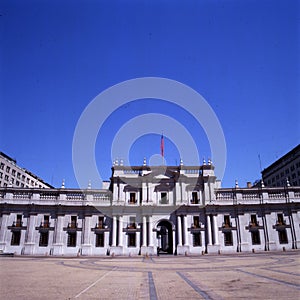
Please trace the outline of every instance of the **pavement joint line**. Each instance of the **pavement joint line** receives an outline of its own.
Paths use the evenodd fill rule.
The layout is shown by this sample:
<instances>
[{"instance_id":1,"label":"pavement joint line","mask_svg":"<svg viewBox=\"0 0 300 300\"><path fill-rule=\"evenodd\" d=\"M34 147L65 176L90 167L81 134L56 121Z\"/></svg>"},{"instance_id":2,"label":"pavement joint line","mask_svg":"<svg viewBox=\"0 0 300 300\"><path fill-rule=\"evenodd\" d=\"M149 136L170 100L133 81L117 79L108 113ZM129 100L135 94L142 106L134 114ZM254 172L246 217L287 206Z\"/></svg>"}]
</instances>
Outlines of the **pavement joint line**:
<instances>
[{"instance_id":1,"label":"pavement joint line","mask_svg":"<svg viewBox=\"0 0 300 300\"><path fill-rule=\"evenodd\" d=\"M202 290L195 284L182 273L177 271L176 273L187 283L201 296L206 300L213 300L213 298L206 292Z\"/></svg>"},{"instance_id":2,"label":"pavement joint line","mask_svg":"<svg viewBox=\"0 0 300 300\"><path fill-rule=\"evenodd\" d=\"M150 300L156 300L158 299L157 296L155 285L152 274L153 273L149 271L148 274L149 290L149 292Z\"/></svg>"},{"instance_id":3,"label":"pavement joint line","mask_svg":"<svg viewBox=\"0 0 300 300\"><path fill-rule=\"evenodd\" d=\"M272 268L261 268L261 269L274 272L285 274L295 276L300 276L300 274L292 272L289 272L281 270L275 270Z\"/></svg>"},{"instance_id":4,"label":"pavement joint line","mask_svg":"<svg viewBox=\"0 0 300 300\"><path fill-rule=\"evenodd\" d=\"M274 278L258 274L257 274L250 272L239 269L236 269L237 271L250 275L266 279L272 281L276 282L293 287L299 290L300 290L300 284L296 284L288 282Z\"/></svg>"},{"instance_id":5,"label":"pavement joint line","mask_svg":"<svg viewBox=\"0 0 300 300\"><path fill-rule=\"evenodd\" d=\"M114 267L113 269L109 271L104 274L98 279L93 283L83 290L78 294L73 298L77 298L87 291L94 286L101 280L111 273L112 272L116 270L117 268L118 267Z\"/></svg>"}]
</instances>

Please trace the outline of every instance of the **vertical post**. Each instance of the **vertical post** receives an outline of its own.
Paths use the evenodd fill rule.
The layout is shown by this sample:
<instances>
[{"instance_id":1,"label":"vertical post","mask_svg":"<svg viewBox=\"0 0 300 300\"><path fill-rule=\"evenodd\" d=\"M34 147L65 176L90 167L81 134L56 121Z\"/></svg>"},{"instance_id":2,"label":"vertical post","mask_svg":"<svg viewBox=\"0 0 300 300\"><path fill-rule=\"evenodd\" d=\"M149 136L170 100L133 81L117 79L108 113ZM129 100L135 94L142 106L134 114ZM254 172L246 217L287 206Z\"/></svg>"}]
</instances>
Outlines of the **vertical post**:
<instances>
[{"instance_id":1,"label":"vertical post","mask_svg":"<svg viewBox=\"0 0 300 300\"><path fill-rule=\"evenodd\" d=\"M147 245L147 227L146 220L146 216L143 216L143 242L142 246L146 247Z\"/></svg>"},{"instance_id":2,"label":"vertical post","mask_svg":"<svg viewBox=\"0 0 300 300\"><path fill-rule=\"evenodd\" d=\"M10 214L4 213L3 213L1 222L0 239L0 248L2 243L3 245L5 242L5 234L7 230L7 223L9 215ZM2 247L1 250L3 250Z\"/></svg>"},{"instance_id":3,"label":"vertical post","mask_svg":"<svg viewBox=\"0 0 300 300\"><path fill-rule=\"evenodd\" d=\"M182 246L182 229L181 216L179 215L178 214L177 218L178 238L178 245L181 246Z\"/></svg>"},{"instance_id":4,"label":"vertical post","mask_svg":"<svg viewBox=\"0 0 300 300\"><path fill-rule=\"evenodd\" d=\"M212 239L211 224L210 215L207 215L207 231L208 241L208 245L212 245Z\"/></svg>"},{"instance_id":5,"label":"vertical post","mask_svg":"<svg viewBox=\"0 0 300 300\"><path fill-rule=\"evenodd\" d=\"M213 217L214 234L214 244L217 245L219 244L218 230L217 221L217 217L215 214Z\"/></svg>"},{"instance_id":6,"label":"vertical post","mask_svg":"<svg viewBox=\"0 0 300 300\"><path fill-rule=\"evenodd\" d=\"M184 234L184 244L185 246L189 245L188 236L187 220L187 216L185 216L187 215L183 216L183 220Z\"/></svg>"},{"instance_id":7,"label":"vertical post","mask_svg":"<svg viewBox=\"0 0 300 300\"><path fill-rule=\"evenodd\" d=\"M84 221L84 230L83 243L86 244L90 244L90 230L91 216L85 216Z\"/></svg>"},{"instance_id":8,"label":"vertical post","mask_svg":"<svg viewBox=\"0 0 300 300\"><path fill-rule=\"evenodd\" d=\"M119 226L118 230L119 228L118 233L118 246L123 246L122 240L123 234L123 217L121 216L119 216Z\"/></svg>"},{"instance_id":9,"label":"vertical post","mask_svg":"<svg viewBox=\"0 0 300 300\"><path fill-rule=\"evenodd\" d=\"M35 230L37 215L35 214L31 214L29 220L29 225L27 225L28 234L26 243L34 243L34 238Z\"/></svg>"},{"instance_id":10,"label":"vertical post","mask_svg":"<svg viewBox=\"0 0 300 300\"><path fill-rule=\"evenodd\" d=\"M149 245L150 247L153 246L153 229L152 231L153 227L152 220L152 216L150 216L148 217L149 223Z\"/></svg>"},{"instance_id":11,"label":"vertical post","mask_svg":"<svg viewBox=\"0 0 300 300\"><path fill-rule=\"evenodd\" d=\"M116 246L116 237L117 231L116 233L117 225L117 221L116 216L113 216L113 221L112 236L112 246Z\"/></svg>"}]
</instances>

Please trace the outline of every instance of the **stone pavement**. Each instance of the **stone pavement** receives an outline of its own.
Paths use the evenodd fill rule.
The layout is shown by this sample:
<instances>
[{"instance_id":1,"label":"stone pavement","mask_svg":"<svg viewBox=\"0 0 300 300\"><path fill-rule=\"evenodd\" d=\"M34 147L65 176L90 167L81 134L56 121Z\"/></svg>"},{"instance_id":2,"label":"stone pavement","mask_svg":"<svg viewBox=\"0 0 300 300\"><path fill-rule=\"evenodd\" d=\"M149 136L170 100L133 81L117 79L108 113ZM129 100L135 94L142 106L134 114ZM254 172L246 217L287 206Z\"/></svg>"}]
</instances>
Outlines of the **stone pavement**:
<instances>
[{"instance_id":1,"label":"stone pavement","mask_svg":"<svg viewBox=\"0 0 300 300\"><path fill-rule=\"evenodd\" d=\"M120 299L252 299L300 299L300 251L291 251L293 252L243 254L191 256L185 257L179 256L139 257L94 257L90 258L82 257L78 258L56 257L0 257L0 299Z\"/></svg>"}]
</instances>

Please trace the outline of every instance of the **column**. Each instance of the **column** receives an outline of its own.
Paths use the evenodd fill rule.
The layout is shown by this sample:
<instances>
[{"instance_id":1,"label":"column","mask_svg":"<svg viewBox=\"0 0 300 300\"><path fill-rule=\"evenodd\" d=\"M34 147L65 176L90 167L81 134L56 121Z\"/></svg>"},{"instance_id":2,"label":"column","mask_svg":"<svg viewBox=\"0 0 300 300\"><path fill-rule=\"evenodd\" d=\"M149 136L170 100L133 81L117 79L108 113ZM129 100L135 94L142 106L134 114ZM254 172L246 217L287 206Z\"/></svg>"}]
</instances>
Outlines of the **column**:
<instances>
[{"instance_id":1,"label":"column","mask_svg":"<svg viewBox=\"0 0 300 300\"><path fill-rule=\"evenodd\" d=\"M28 234L26 243L34 243L34 238L36 231L35 232L36 221L37 215L35 214L31 214L29 220L29 226L27 223L27 226Z\"/></svg>"},{"instance_id":2,"label":"column","mask_svg":"<svg viewBox=\"0 0 300 300\"><path fill-rule=\"evenodd\" d=\"M150 216L148 217L149 223L149 246L151 246L152 248L153 244L153 227L152 220L152 216Z\"/></svg>"},{"instance_id":3,"label":"column","mask_svg":"<svg viewBox=\"0 0 300 300\"><path fill-rule=\"evenodd\" d=\"M90 234L91 230L90 226L91 220L91 216L85 216L84 223L84 230L83 243L86 244L90 244Z\"/></svg>"},{"instance_id":4,"label":"column","mask_svg":"<svg viewBox=\"0 0 300 300\"><path fill-rule=\"evenodd\" d=\"M55 231L55 243L58 244L62 243L63 224L64 215L58 215L57 217Z\"/></svg>"},{"instance_id":5,"label":"column","mask_svg":"<svg viewBox=\"0 0 300 300\"><path fill-rule=\"evenodd\" d=\"M118 246L123 246L123 242L122 244L123 238L123 217L121 216L119 216L119 226L118 230L119 228L118 233Z\"/></svg>"},{"instance_id":6,"label":"column","mask_svg":"<svg viewBox=\"0 0 300 300\"><path fill-rule=\"evenodd\" d=\"M146 216L143 216L143 240L142 246L146 247L147 245L147 227L146 220Z\"/></svg>"},{"instance_id":7,"label":"column","mask_svg":"<svg viewBox=\"0 0 300 300\"><path fill-rule=\"evenodd\" d=\"M117 231L116 233L117 225L117 220L116 216L113 216L113 221L112 236L112 246L116 246L116 237Z\"/></svg>"},{"instance_id":8,"label":"column","mask_svg":"<svg viewBox=\"0 0 300 300\"><path fill-rule=\"evenodd\" d=\"M182 230L181 217L179 214L177 217L177 222L178 238L178 245L181 246L182 246Z\"/></svg>"},{"instance_id":9,"label":"column","mask_svg":"<svg viewBox=\"0 0 300 300\"><path fill-rule=\"evenodd\" d=\"M214 235L214 243L215 245L219 245L218 230L217 221L217 217L215 214L213 217L213 223L214 229L213 227Z\"/></svg>"},{"instance_id":10,"label":"column","mask_svg":"<svg viewBox=\"0 0 300 300\"><path fill-rule=\"evenodd\" d=\"M5 243L5 234L7 230L7 224L9 216L9 214L4 213L2 216L1 224L0 237L0 247L2 251L3 249L2 250L1 245Z\"/></svg>"},{"instance_id":11,"label":"column","mask_svg":"<svg viewBox=\"0 0 300 300\"><path fill-rule=\"evenodd\" d=\"M187 246L189 245L188 236L188 229L187 220L187 216L185 216L187 215L183 216L183 220L184 236L184 245Z\"/></svg>"},{"instance_id":12,"label":"column","mask_svg":"<svg viewBox=\"0 0 300 300\"><path fill-rule=\"evenodd\" d=\"M212 239L211 224L210 215L207 215L207 229L208 241L208 245L212 245Z\"/></svg>"}]
</instances>

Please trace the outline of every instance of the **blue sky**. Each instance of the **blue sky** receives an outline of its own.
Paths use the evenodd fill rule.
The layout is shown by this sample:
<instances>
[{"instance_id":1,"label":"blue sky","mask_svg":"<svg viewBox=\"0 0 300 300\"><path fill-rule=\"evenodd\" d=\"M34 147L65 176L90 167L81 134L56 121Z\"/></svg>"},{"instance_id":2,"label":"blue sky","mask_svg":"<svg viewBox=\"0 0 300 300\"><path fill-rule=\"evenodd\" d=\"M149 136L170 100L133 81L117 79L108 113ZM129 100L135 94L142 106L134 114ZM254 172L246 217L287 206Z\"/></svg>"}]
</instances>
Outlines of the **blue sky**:
<instances>
[{"instance_id":1,"label":"blue sky","mask_svg":"<svg viewBox=\"0 0 300 300\"><path fill-rule=\"evenodd\" d=\"M72 139L77 122L86 106L102 91L125 80L148 76L169 78L188 85L203 96L215 112L223 128L227 147L227 164L222 186L232 187L236 178L241 186L260 177L260 154L262 169L297 145L300 140L299 108L300 31L299 22L300 16L299 1L232 0L172 1L10 1L3 0L0 8L0 59L0 95L1 107L0 130L0 150L17 159L18 164L28 169L55 186L59 186L65 177L67 187L77 187L72 164ZM113 136L124 123L134 116L152 112L170 115L175 118L190 131L197 145L200 157L210 158L211 150L207 138L201 126L197 125L186 112L157 100L142 100L122 106L109 117L99 132L95 152L97 163L103 179L109 179L111 166L110 149ZM139 139L131 146L130 159L131 164L141 164L144 156L148 158L160 151L160 135L148 135ZM173 142L165 138L165 156L168 163L173 165L179 162L178 151Z\"/></svg>"}]
</instances>

